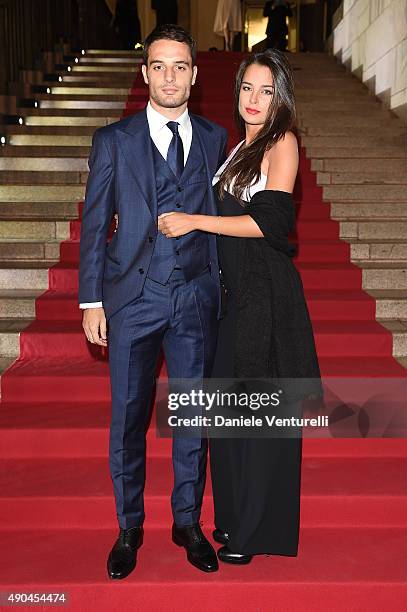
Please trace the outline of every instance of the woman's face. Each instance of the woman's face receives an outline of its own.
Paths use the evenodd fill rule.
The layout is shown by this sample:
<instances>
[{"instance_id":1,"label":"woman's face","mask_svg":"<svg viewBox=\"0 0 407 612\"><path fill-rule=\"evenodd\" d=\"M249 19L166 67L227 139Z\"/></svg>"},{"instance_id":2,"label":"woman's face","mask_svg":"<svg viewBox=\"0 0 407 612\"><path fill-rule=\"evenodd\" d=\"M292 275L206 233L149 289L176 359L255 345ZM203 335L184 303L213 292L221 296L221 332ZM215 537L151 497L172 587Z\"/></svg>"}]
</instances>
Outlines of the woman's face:
<instances>
[{"instance_id":1,"label":"woman's face","mask_svg":"<svg viewBox=\"0 0 407 612\"><path fill-rule=\"evenodd\" d=\"M257 64L251 64L245 71L242 82L239 97L239 112L244 121L248 124L261 126L265 123L273 96L274 90L272 73L268 67Z\"/></svg>"}]
</instances>

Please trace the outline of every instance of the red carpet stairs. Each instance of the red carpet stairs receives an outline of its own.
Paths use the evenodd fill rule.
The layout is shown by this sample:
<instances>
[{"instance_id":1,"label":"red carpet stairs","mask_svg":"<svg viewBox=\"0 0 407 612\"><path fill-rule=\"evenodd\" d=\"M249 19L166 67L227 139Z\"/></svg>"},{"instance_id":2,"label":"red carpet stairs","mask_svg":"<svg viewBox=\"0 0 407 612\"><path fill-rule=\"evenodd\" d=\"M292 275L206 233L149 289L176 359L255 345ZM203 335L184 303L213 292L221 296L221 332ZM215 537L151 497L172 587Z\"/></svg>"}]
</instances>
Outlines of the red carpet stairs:
<instances>
[{"instance_id":1,"label":"red carpet stairs","mask_svg":"<svg viewBox=\"0 0 407 612\"><path fill-rule=\"evenodd\" d=\"M129 95L131 53L88 52L62 83L60 93L43 94L40 109L30 109L30 119L4 149L0 162L25 156L37 170L5 170L9 191L1 191L3 211L13 204L33 224L27 210L37 210L43 231L51 223L61 234L53 236L53 255L43 259L42 271L47 274L46 286L36 287L37 296L22 287L20 299L35 300L35 319L27 315L19 340L19 358L3 373L0 415L1 513L1 590L67 592L72 610L128 610L136 608L178 610L246 609L251 610L362 610L404 610L407 603L407 444L405 439L304 439L300 552L297 558L259 556L247 567L238 568L222 565L218 574L205 575L192 568L170 540L171 513L169 499L172 483L170 440L157 438L153 420L148 435L145 542L139 553L137 570L125 581L114 584L107 579L106 558L116 535L117 526L108 463L109 385L106 355L85 342L76 297L81 205L74 202L82 198L91 133L97 125L140 110L145 105L146 91L138 75ZM300 176L295 193L298 210L297 240L301 244L296 266L300 269L313 324L322 371L325 376L406 377L402 354L404 335L396 325L401 347L398 362L394 357L394 335L376 320L378 300L362 290L365 270L350 261L352 245L342 239L340 222L331 219L332 205L323 200L323 188L318 186L308 153L307 135L301 149ZM231 145L238 141L231 119L231 83L240 55L201 54L199 58L199 86L194 91L190 108L226 126L231 132ZM315 72L346 87L356 84L328 56L293 57L302 125L310 131L308 92ZM214 526L209 477L202 518L208 536ZM53 168L47 172L39 161L44 152ZM387 294L385 298L395 310L400 302ZM37 270L24 259L19 270ZM57 262L54 247L62 238ZM159 376L167 376L164 365ZM370 97L364 104L376 104ZM38 204L31 202L37 192Z\"/></svg>"}]
</instances>

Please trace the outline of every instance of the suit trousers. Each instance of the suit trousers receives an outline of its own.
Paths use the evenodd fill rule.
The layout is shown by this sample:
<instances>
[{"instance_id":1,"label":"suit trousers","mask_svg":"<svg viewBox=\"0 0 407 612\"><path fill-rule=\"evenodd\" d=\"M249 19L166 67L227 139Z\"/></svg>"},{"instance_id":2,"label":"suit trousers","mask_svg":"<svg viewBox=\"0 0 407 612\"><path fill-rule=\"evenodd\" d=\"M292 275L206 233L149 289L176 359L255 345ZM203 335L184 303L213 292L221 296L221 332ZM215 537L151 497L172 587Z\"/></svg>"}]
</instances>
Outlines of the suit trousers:
<instances>
[{"instance_id":1,"label":"suit trousers","mask_svg":"<svg viewBox=\"0 0 407 612\"><path fill-rule=\"evenodd\" d=\"M169 379L201 379L209 376L212 368L217 336L217 287L207 268L202 274L187 282L184 278L181 270L174 270L168 282L164 285L147 278L141 295L112 316L109 320L108 338L109 346L109 360L112 400L109 447L109 460L119 526L126 529L142 525L145 517L144 508L144 496L146 453L146 431L148 427L152 394L154 388L158 358L162 346L166 362ZM192 437L173 436L172 449L174 480L171 503L174 522L180 526L191 525L199 520L206 475L207 451L207 438L200 435Z\"/></svg>"}]
</instances>

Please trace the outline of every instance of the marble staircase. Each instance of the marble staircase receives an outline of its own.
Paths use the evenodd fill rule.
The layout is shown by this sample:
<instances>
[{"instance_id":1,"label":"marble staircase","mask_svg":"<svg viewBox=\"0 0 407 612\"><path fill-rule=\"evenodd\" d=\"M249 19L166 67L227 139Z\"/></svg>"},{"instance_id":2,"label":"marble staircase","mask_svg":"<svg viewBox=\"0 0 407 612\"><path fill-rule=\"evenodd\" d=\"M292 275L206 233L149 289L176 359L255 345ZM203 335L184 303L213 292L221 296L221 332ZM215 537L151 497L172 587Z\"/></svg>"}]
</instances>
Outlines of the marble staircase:
<instances>
[{"instance_id":1,"label":"marble staircase","mask_svg":"<svg viewBox=\"0 0 407 612\"><path fill-rule=\"evenodd\" d=\"M0 372L19 356L19 334L35 316L35 298L48 288L48 269L59 260L59 244L70 237L70 221L78 217L78 202L83 199L88 170L87 163L93 130L121 118L129 90L142 61L135 53L89 50L67 61L58 82L43 81L32 88L31 96L37 106L17 108L19 123L0 124L0 136L5 141L0 152ZM326 54L292 54L290 58L295 71L297 103L302 142L333 218L339 221L341 238L351 244L351 260L363 269L363 288L376 299L376 319L393 333L393 356L407 366L407 127L386 109L363 85Z\"/></svg>"}]
</instances>

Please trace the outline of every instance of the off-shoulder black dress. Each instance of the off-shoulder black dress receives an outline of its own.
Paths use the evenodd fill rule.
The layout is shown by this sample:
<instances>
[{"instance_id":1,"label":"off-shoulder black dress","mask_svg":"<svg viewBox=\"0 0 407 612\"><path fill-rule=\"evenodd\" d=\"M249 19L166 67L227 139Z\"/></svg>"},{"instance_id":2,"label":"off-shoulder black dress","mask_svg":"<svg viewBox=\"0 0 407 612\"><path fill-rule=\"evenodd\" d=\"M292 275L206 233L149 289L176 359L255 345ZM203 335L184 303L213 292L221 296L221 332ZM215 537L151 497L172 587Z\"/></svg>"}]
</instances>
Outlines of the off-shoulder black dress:
<instances>
[{"instance_id":1,"label":"off-shoulder black dress","mask_svg":"<svg viewBox=\"0 0 407 612\"><path fill-rule=\"evenodd\" d=\"M212 375L213 379L228 378L265 378L269 377L301 379L307 383L300 388L305 398L308 394L321 395L320 374L310 319L305 301L300 277L292 261L295 249L288 241L288 234L295 225L295 210L291 195L285 192L264 190L256 193L246 208L227 191L223 200L218 199L219 214L223 216L250 214L262 229L265 238L241 238L218 236L219 261L227 291L227 314L220 322L217 348ZM210 458L216 527L229 533L229 550L244 554L270 554L297 556L299 536L302 440L301 434L297 437L290 438L274 437L260 437L210 438ZM290 403L291 414L300 414L300 401Z\"/></svg>"}]
</instances>

